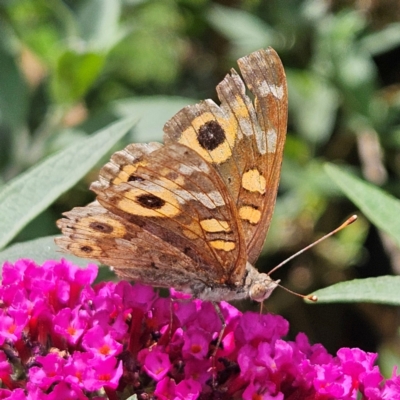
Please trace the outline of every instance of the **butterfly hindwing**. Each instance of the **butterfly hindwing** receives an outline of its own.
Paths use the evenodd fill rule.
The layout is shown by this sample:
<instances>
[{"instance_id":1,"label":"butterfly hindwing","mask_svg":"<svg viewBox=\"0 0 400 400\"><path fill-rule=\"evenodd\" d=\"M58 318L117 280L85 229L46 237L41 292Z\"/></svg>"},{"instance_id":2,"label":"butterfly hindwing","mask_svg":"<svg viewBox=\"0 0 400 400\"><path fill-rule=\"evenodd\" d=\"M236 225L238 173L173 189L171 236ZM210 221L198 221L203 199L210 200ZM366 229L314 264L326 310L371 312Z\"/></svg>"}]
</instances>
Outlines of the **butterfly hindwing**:
<instances>
[{"instance_id":1,"label":"butterfly hindwing","mask_svg":"<svg viewBox=\"0 0 400 400\"><path fill-rule=\"evenodd\" d=\"M77 207L65 214L66 218L59 220L57 225L63 230L64 236L56 239L56 243L65 251L80 257L98 260L104 264L114 266L120 277L133 280L138 280L144 283L160 286L182 288L189 287L191 282L195 281L198 273L196 266L192 259L173 246L167 246L163 240L152 234L108 211L97 202L93 202L85 207ZM206 277L212 280L216 278L211 274ZM181 276L178 283L173 276ZM207 276L207 271L203 271Z\"/></svg>"},{"instance_id":2,"label":"butterfly hindwing","mask_svg":"<svg viewBox=\"0 0 400 400\"><path fill-rule=\"evenodd\" d=\"M104 166L100 173L99 180L93 183L91 188L97 193L97 199L101 206L124 221L146 233L161 240L166 252L172 247L191 259L199 277L207 277L211 282L236 284L240 283L244 273L246 261L246 250L242 231L238 222L235 208L222 180L213 168L194 151L182 145L176 143L168 146L160 146L155 144L141 145L131 145L122 151L114 154L110 162ZM111 263L119 273L119 265Z\"/></svg>"}]
</instances>

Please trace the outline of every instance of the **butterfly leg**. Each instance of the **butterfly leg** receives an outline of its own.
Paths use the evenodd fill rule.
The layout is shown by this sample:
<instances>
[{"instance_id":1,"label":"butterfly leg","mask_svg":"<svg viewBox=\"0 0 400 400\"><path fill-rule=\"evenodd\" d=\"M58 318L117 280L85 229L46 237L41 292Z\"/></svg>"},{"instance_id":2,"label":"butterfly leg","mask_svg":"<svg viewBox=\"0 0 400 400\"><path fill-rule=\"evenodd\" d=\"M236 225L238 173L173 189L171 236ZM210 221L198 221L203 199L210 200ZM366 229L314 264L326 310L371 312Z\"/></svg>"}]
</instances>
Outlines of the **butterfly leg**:
<instances>
[{"instance_id":1,"label":"butterfly leg","mask_svg":"<svg viewBox=\"0 0 400 400\"><path fill-rule=\"evenodd\" d=\"M175 300L171 298L170 299L170 313L169 330L169 342L171 341L173 330L173 324L174 308L174 304Z\"/></svg>"},{"instance_id":2,"label":"butterfly leg","mask_svg":"<svg viewBox=\"0 0 400 400\"><path fill-rule=\"evenodd\" d=\"M221 344L226 327L226 323L220 307L218 302L212 302L213 305L217 314L220 319L222 326L220 331L218 337L214 350L211 357L212 357L212 387L215 388L216 386L216 379L217 375L216 364L216 354Z\"/></svg>"}]
</instances>

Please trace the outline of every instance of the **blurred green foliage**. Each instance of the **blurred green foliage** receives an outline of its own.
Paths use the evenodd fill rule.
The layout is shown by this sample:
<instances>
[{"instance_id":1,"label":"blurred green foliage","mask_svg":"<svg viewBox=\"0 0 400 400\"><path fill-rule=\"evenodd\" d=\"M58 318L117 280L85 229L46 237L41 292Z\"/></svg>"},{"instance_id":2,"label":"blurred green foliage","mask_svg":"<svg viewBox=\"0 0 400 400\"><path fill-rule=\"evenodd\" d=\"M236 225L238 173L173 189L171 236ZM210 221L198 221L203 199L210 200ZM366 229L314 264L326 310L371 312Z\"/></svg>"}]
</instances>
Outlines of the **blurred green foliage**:
<instances>
[{"instance_id":1,"label":"blurred green foliage","mask_svg":"<svg viewBox=\"0 0 400 400\"><path fill-rule=\"evenodd\" d=\"M309 0L269 1L143 0L2 0L0 6L0 186L12 181L22 173L53 153L62 150L122 117L139 117L139 123L114 150L130 142L161 140L163 123L183 106L204 98L216 98L215 86L235 63L236 59L261 47L272 46L279 52L286 69L289 87L289 124L279 199L266 245L266 257L259 260L259 268L268 270L284 258L333 228L357 209L341 193L323 169L324 161L346 164L346 168L397 197L400 193L399 177L400 171L400 5L399 1L369 2ZM386 235L372 226L365 217L360 216L360 221L301 256L276 274L290 289L305 293L347 279L400 273L399 250ZM307 306L282 291L276 291L268 304L269 310L283 314L290 319L293 332L303 330L333 351L343 345L358 346L366 350L381 348L387 359L398 359L398 318L395 309L377 305ZM56 234L55 222L61 212L86 203L93 198L87 188L96 175L96 167L87 177L43 211L14 238L15 242Z\"/></svg>"}]
</instances>

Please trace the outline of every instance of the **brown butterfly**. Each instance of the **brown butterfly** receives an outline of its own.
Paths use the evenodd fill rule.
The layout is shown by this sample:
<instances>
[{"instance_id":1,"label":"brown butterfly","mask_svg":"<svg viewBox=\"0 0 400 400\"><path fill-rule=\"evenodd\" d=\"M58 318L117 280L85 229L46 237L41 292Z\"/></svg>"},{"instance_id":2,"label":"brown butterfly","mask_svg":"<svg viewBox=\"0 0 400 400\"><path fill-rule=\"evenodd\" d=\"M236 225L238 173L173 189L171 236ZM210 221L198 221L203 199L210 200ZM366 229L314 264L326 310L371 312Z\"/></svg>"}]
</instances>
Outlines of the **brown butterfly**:
<instances>
[{"instance_id":1,"label":"brown butterfly","mask_svg":"<svg viewBox=\"0 0 400 400\"><path fill-rule=\"evenodd\" d=\"M164 125L164 143L132 144L113 155L110 161L100 171L99 179L90 186L97 195L97 200L85 207L78 207L64 214L67 218L57 221L64 235L55 242L65 251L78 256L97 260L113 267L120 277L156 286L170 287L189 292L201 299L215 301L249 298L260 302L269 296L278 283L252 266L261 251L274 209L279 181L287 121L287 85L282 63L274 50L268 47L237 60L243 79L233 69L216 88L221 106L209 99L183 109ZM246 85L254 96L254 103L246 94Z\"/></svg>"}]
</instances>

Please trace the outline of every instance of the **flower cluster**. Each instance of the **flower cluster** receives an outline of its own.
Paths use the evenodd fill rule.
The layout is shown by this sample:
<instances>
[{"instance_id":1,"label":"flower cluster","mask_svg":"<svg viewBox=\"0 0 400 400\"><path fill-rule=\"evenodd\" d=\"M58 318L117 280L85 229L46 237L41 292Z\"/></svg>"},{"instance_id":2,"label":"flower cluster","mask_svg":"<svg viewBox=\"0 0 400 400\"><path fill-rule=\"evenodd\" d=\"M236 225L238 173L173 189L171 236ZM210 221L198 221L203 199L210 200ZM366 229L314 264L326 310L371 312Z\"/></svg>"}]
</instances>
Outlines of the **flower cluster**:
<instances>
[{"instance_id":1,"label":"flower cluster","mask_svg":"<svg viewBox=\"0 0 400 400\"><path fill-rule=\"evenodd\" d=\"M82 270L66 261L49 261L40 267L30 260L19 260L13 265L7 262L3 267L3 280L0 289L1 312L0 323L0 399L29 399L121 399L134 394L140 399L192 399L205 398L262 400L301 399L400 399L400 377L394 372L392 379L384 380L374 362L377 355L357 349L342 348L335 356L329 355L322 345L310 345L305 334L299 334L294 342L282 340L288 331L288 322L278 315L250 313L242 314L232 306L223 302L219 305L225 324L225 329L213 304L196 300L162 298L150 287L123 282L92 285L97 273L97 266L91 265Z\"/></svg>"}]
</instances>

